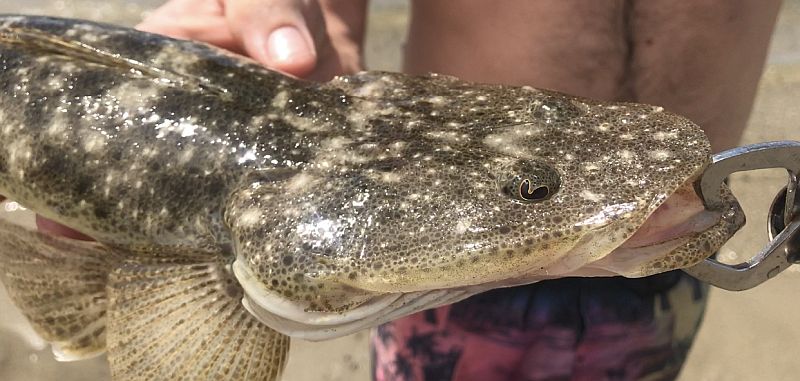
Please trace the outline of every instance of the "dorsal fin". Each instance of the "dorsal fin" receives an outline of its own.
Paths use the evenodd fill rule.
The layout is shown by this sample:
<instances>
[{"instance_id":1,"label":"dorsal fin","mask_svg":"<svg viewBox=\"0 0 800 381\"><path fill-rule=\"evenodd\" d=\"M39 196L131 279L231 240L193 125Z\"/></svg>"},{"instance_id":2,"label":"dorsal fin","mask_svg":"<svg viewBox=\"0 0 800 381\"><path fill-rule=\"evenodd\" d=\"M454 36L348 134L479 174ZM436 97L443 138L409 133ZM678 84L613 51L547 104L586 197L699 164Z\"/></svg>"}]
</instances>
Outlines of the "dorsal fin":
<instances>
[{"instance_id":1,"label":"dorsal fin","mask_svg":"<svg viewBox=\"0 0 800 381\"><path fill-rule=\"evenodd\" d=\"M151 78L176 87L194 87L205 92L213 93L224 99L231 99L230 90L213 83L204 77L191 76L171 70L167 68L153 66L132 57L127 57L93 45L74 39L66 39L51 33L46 33L36 29L26 29L15 27L0 30L0 44L12 45L21 49L36 50L43 54L54 54L64 56L74 60L103 66L116 68L124 73Z\"/></svg>"}]
</instances>

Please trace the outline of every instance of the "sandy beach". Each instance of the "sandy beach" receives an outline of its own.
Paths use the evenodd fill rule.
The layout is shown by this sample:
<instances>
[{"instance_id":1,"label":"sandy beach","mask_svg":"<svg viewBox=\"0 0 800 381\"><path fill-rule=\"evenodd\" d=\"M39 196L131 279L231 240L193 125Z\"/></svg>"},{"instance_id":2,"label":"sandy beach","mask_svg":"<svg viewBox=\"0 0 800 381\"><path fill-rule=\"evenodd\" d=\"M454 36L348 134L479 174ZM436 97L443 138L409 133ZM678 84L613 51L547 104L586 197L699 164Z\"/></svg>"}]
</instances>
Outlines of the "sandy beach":
<instances>
[{"instance_id":1,"label":"sandy beach","mask_svg":"<svg viewBox=\"0 0 800 381\"><path fill-rule=\"evenodd\" d=\"M750 291L736 292L713 290L703 326L680 377L682 381L709 380L800 380L800 326L797 322L800 305L794 298L800 287L800 266L795 266L774 279ZM767 67L761 82L754 110L742 144L783 139L800 140L800 105L797 100L800 93L800 0L784 1L770 51ZM104 358L68 363L55 362L49 349L33 333L24 320L9 302L6 293L0 287L0 381L41 381L106 380L110 378ZM366 331L348 337L321 343L294 342L283 381L368 381L369 362ZM758 171L735 176L731 183L748 216L748 225L722 249L720 256L726 261L737 262L754 255L766 242L766 217L768 208L784 177L782 171ZM120 1L57 0L5 0L0 3L0 13L43 14L91 19L128 25L134 24L146 10L161 2L152 0ZM372 1L366 52L369 69L398 70L407 17L406 2L393 0Z\"/></svg>"}]
</instances>

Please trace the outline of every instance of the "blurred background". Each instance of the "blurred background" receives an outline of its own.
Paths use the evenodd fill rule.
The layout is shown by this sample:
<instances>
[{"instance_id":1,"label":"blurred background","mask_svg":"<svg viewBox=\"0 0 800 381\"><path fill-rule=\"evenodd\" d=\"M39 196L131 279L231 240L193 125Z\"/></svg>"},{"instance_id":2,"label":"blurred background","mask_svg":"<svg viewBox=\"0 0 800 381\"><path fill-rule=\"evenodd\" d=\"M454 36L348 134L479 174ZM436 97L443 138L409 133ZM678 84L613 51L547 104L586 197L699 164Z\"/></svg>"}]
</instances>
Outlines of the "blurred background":
<instances>
[{"instance_id":1,"label":"blurred background","mask_svg":"<svg viewBox=\"0 0 800 381\"><path fill-rule=\"evenodd\" d=\"M795 266L769 282L749 291L735 293L713 289L703 326L680 378L681 381L712 380L800 380L800 326L800 304L797 299L800 289L800 266ZM800 95L800 0L785 0L773 38L766 68L743 144L782 139L800 140L800 108L797 102ZM0 381L50 381L109 380L108 370L103 357L80 362L62 363L55 361L48 347L38 338L11 304L0 285ZM293 342L289 363L284 376L284 381L368 381L369 357L366 331L340 339L321 343ZM766 242L766 215L773 196L782 184L784 173L767 170L737 175L731 180L734 191L747 213L749 224L721 251L720 256L724 261L739 262L754 255ZM3 0L0 4L0 13L39 14L89 19L132 26L149 10L163 2L158 0L57 0ZM366 62L370 69L399 70L407 20L407 2L398 0L372 0L366 46Z\"/></svg>"}]
</instances>

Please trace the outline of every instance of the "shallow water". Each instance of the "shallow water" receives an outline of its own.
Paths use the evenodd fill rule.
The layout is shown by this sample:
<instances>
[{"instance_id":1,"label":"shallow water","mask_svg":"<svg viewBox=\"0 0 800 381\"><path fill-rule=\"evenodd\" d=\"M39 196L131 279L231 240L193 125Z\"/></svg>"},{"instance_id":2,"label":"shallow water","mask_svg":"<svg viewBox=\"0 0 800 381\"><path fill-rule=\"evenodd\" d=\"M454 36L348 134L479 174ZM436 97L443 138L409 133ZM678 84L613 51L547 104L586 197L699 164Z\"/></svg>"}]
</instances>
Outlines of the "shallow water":
<instances>
[{"instance_id":1,"label":"shallow water","mask_svg":"<svg viewBox=\"0 0 800 381\"><path fill-rule=\"evenodd\" d=\"M795 298L800 284L799 265L755 290L737 293L713 290L705 321L680 380L796 380L800 371L797 353L800 349L800 324L795 323L800 307ZM785 1L770 53L769 63L762 81L751 122L745 133L744 143L784 139L800 140L800 130L796 124L800 117L796 99L800 91L800 0ZM0 288L0 381L60 381L109 379L104 358L72 363L58 363L10 304ZM367 381L369 362L365 331L342 339L321 343L294 342L284 380ZM162 2L153 0L121 1L47 0L3 0L0 4L0 13L43 14L83 18L132 25L151 7ZM774 172L756 172L734 178L733 188L748 214L751 225L733 239L722 255L731 262L754 253L766 242L763 225L770 200L763 197L773 190L765 191L761 184L768 183L779 184L780 176ZM405 2L394 0L373 0L366 50L367 65L374 69L396 70L399 66L402 41L407 20Z\"/></svg>"}]
</instances>

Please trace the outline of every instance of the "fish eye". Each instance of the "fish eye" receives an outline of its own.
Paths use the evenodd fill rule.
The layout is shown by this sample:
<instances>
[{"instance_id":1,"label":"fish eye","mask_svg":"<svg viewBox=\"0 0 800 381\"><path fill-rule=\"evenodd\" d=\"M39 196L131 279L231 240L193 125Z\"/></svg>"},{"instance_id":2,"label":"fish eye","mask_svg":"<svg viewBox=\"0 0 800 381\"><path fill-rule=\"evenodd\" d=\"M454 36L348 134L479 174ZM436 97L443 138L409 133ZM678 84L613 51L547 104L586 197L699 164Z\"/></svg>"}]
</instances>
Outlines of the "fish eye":
<instances>
[{"instance_id":1,"label":"fish eye","mask_svg":"<svg viewBox=\"0 0 800 381\"><path fill-rule=\"evenodd\" d=\"M550 193L549 188L545 185L538 185L534 184L531 180L527 178L521 181L519 191L519 197L524 200L529 201L536 201L546 199Z\"/></svg>"},{"instance_id":2,"label":"fish eye","mask_svg":"<svg viewBox=\"0 0 800 381\"><path fill-rule=\"evenodd\" d=\"M557 171L551 167L540 163L525 163L513 169L515 173L510 176L502 187L502 192L514 200L526 203L534 203L544 201L550 199L558 190L560 186L560 177Z\"/></svg>"}]
</instances>

